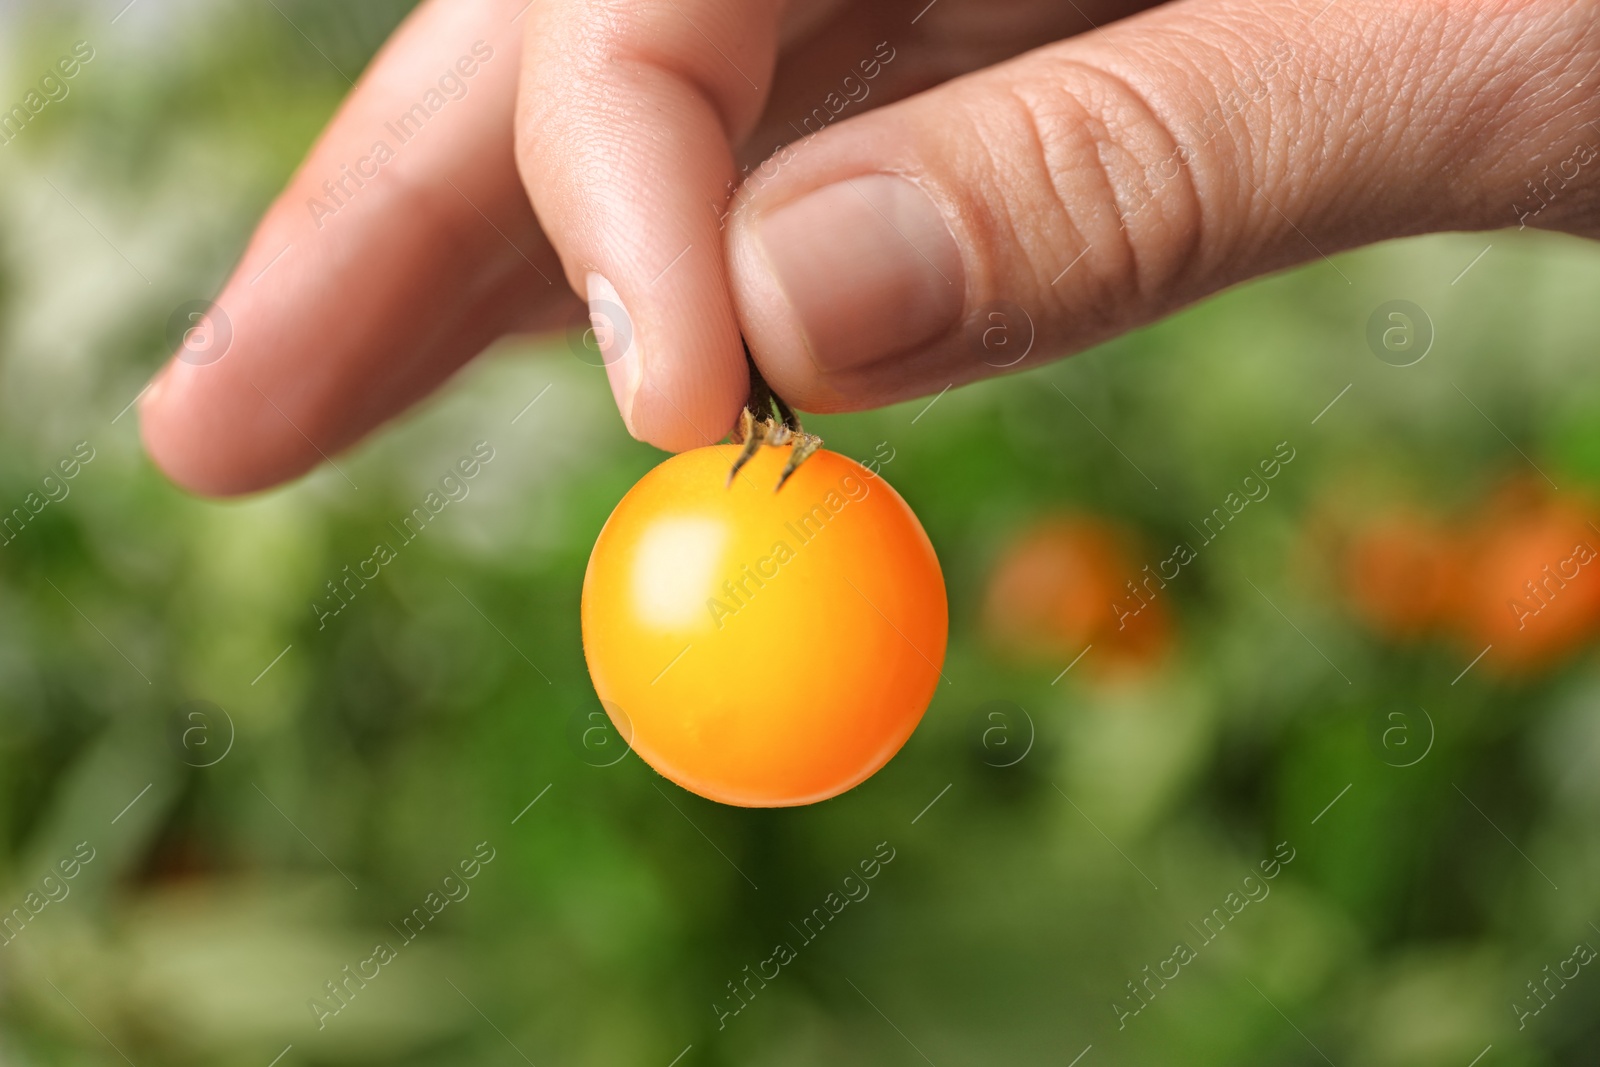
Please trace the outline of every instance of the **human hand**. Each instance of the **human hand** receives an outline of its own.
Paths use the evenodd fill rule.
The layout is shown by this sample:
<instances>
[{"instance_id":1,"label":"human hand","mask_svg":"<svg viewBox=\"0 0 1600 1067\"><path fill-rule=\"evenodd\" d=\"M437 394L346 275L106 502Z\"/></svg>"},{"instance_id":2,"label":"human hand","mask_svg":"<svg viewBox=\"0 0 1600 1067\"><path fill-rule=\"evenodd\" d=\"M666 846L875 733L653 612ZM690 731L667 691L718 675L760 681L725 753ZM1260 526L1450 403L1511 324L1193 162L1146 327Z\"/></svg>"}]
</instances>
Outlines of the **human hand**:
<instances>
[{"instance_id":1,"label":"human hand","mask_svg":"<svg viewBox=\"0 0 1600 1067\"><path fill-rule=\"evenodd\" d=\"M749 389L740 334L776 392L801 410L844 411L890 403L998 373L971 327L998 300L1026 311L1036 338L1020 370L1099 342L1243 279L1378 239L1438 230L1530 226L1596 235L1600 44L1593 4L1498 5L1346 0L1183 0L1136 14L1138 3L1031 0L794 0L430 0L394 35L260 226L218 301L235 333L225 358L203 365L175 358L142 399L143 433L152 456L179 484L212 495L253 491L297 475L420 399L498 335L571 323L584 293L611 318L606 371L633 434L668 450L710 443L726 434Z\"/></svg>"}]
</instances>

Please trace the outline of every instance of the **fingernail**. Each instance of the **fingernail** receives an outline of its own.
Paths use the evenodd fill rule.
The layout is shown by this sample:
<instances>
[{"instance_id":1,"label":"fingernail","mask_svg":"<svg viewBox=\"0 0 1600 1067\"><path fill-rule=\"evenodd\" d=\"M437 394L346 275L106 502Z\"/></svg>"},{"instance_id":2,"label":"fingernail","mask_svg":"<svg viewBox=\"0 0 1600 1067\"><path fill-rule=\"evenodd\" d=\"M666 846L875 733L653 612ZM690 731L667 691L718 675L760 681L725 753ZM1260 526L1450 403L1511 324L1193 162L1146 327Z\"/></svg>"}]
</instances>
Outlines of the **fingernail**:
<instances>
[{"instance_id":1,"label":"fingernail","mask_svg":"<svg viewBox=\"0 0 1600 1067\"><path fill-rule=\"evenodd\" d=\"M614 286L599 273L591 272L585 278L591 325L619 411L630 433L635 432L632 419L634 402L643 380L642 360L631 319Z\"/></svg>"},{"instance_id":2,"label":"fingernail","mask_svg":"<svg viewBox=\"0 0 1600 1067\"><path fill-rule=\"evenodd\" d=\"M964 298L964 271L959 248L938 207L917 185L898 176L875 174L854 178L813 191L757 220L756 235L774 277L796 315L820 370L855 368L926 344L950 329L960 319Z\"/></svg>"}]
</instances>

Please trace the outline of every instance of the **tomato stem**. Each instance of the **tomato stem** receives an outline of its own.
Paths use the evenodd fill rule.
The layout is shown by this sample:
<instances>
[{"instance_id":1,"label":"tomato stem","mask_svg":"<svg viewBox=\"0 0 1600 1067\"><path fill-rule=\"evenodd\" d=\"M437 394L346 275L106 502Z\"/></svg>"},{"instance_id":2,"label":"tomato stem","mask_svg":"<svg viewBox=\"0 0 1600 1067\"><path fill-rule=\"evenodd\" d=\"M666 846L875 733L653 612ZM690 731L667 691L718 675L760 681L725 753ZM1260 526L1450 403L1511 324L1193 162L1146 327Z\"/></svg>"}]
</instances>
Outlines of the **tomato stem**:
<instances>
[{"instance_id":1,"label":"tomato stem","mask_svg":"<svg viewBox=\"0 0 1600 1067\"><path fill-rule=\"evenodd\" d=\"M747 402L729 436L731 443L744 445L729 472L727 484L731 486L734 477L763 444L776 447L791 446L790 456L773 490L778 491L799 466L822 446L822 438L805 432L795 411L773 391L756 366L746 342L745 351L751 386Z\"/></svg>"}]
</instances>

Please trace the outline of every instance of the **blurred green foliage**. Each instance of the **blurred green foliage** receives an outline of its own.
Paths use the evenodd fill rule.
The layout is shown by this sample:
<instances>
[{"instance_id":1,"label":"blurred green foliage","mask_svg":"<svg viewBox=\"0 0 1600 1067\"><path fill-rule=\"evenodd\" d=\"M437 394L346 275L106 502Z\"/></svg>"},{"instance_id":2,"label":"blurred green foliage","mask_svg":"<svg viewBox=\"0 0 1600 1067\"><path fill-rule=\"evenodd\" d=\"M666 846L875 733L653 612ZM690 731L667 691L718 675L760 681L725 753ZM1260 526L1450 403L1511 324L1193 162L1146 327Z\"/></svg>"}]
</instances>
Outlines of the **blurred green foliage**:
<instances>
[{"instance_id":1,"label":"blurred green foliage","mask_svg":"<svg viewBox=\"0 0 1600 1067\"><path fill-rule=\"evenodd\" d=\"M631 755L602 768L580 738L596 705L581 658L577 600L588 549L611 507L659 455L625 439L601 374L556 343L503 345L421 410L340 462L360 491L329 470L245 503L203 503L173 490L142 458L129 402L162 356L170 308L217 288L253 223L348 86L406 5L277 0L267 5L140 5L117 21L40 6L14 13L5 100L79 37L98 50L67 98L0 155L5 180L0 505L10 509L81 440L97 457L0 555L0 909L16 908L83 841L96 856L0 950L0 1062L23 1064L545 1064L1068 1064L1230 1064L1454 1065L1588 1064L1600 1042L1600 977L1586 969L1521 1030L1513 1005L1581 940L1600 945L1598 672L1591 653L1514 684L1446 646L1394 649L1368 635L1330 595L1329 560L1307 550L1307 515L1336 487L1345 508L1401 499L1454 507L1535 459L1565 490L1600 481L1599 259L1590 245L1544 235L1445 236L1365 250L1253 284L1070 361L884 412L814 420L832 448L862 458L893 448L884 476L917 508L946 566L953 615L948 678L912 742L882 773L842 798L796 811L722 809L667 784ZM1017 529L1059 509L1110 516L1168 546L1281 440L1298 450L1295 464L1169 588L1179 639L1166 668L1131 684L1005 665L981 640L976 626L988 569ZM309 604L478 439L497 450L465 501L455 504L324 629ZM722 1030L712 1004L882 841L897 854L855 903ZM483 841L495 860L322 1029L307 1003L373 951ZM1296 859L1122 1029L1114 1006L1255 868L1285 841ZM1363 341L1369 313L1396 297L1425 307L1438 334L1428 358L1406 369L1380 363ZM1395 768L1370 733L1375 713L1426 707L1437 734L1424 760ZM1026 708L1027 757L996 768L984 705L1000 699Z\"/></svg>"}]
</instances>

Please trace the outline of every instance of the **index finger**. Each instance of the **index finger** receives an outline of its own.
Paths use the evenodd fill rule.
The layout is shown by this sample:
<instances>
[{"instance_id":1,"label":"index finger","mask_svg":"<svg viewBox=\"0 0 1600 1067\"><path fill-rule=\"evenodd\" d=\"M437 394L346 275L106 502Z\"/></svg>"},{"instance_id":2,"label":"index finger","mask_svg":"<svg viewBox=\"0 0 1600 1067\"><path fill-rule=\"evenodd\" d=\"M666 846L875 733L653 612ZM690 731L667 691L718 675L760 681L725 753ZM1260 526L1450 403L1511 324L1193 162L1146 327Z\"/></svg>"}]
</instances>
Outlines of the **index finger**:
<instances>
[{"instance_id":1,"label":"index finger","mask_svg":"<svg viewBox=\"0 0 1600 1067\"><path fill-rule=\"evenodd\" d=\"M770 85L783 5L776 0L552 0L529 9L517 123L517 159L530 199L575 291L589 298L614 394L630 433L661 448L680 450L716 442L730 429L748 393L747 372L723 254L723 214L736 177L733 149L758 119Z\"/></svg>"}]
</instances>

